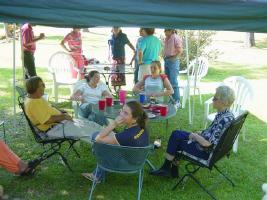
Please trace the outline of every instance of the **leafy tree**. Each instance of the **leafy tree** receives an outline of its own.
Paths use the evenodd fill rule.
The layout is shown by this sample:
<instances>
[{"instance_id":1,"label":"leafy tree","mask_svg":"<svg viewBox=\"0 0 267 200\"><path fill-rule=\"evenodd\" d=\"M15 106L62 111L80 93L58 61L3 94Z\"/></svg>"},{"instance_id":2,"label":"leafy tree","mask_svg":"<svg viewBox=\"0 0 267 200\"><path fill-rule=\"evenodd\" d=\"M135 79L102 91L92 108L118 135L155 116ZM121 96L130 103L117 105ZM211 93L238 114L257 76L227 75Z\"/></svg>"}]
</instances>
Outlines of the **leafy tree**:
<instances>
[{"instance_id":1,"label":"leafy tree","mask_svg":"<svg viewBox=\"0 0 267 200\"><path fill-rule=\"evenodd\" d=\"M212 41L212 37L217 33L214 31L197 31L189 30L191 31L187 31L188 36L189 56L189 62L197 57L197 55L206 57L210 60L211 59L215 59L218 55L219 51L212 49L214 50L207 48L211 45ZM183 53L180 57L181 64L180 65L180 70L185 69L186 67L186 40L185 36L186 32L185 30L177 30L177 34L182 38L183 42L184 49Z\"/></svg>"}]
</instances>

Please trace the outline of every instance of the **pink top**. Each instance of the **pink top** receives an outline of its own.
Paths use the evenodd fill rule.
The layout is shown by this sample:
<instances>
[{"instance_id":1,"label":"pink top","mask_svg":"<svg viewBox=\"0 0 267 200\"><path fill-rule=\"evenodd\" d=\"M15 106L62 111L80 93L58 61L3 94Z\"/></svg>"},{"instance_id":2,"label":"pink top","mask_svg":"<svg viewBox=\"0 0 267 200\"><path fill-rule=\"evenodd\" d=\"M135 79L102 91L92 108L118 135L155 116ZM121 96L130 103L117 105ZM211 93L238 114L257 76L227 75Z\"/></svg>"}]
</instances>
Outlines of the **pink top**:
<instances>
[{"instance_id":1,"label":"pink top","mask_svg":"<svg viewBox=\"0 0 267 200\"><path fill-rule=\"evenodd\" d=\"M36 48L36 43L34 41L34 36L32 28L30 24L28 23L24 24L21 28L22 37L23 49L24 51L28 51L34 53ZM29 43L30 43L33 42L30 46L25 46Z\"/></svg>"},{"instance_id":2,"label":"pink top","mask_svg":"<svg viewBox=\"0 0 267 200\"><path fill-rule=\"evenodd\" d=\"M170 36L165 38L164 55L164 57L176 56L178 54L178 50L180 47L181 49L183 45L182 42L181 38L176 34L174 33Z\"/></svg>"},{"instance_id":3,"label":"pink top","mask_svg":"<svg viewBox=\"0 0 267 200\"><path fill-rule=\"evenodd\" d=\"M81 34L80 32L76 32L72 31L72 32L66 35L64 39L64 42L67 42L69 47L71 51L72 56L73 55L78 55L76 54L80 55L82 52L82 45Z\"/></svg>"}]
</instances>

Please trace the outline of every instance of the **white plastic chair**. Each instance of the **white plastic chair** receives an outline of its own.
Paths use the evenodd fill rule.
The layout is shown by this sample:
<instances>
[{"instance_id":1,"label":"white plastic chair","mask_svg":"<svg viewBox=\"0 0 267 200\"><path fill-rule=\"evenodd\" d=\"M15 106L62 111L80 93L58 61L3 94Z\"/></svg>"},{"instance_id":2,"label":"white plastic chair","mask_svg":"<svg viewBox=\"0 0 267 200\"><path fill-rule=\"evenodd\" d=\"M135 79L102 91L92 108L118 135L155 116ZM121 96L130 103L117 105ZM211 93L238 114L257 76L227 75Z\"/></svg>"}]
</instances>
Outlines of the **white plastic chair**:
<instances>
[{"instance_id":1,"label":"white plastic chair","mask_svg":"<svg viewBox=\"0 0 267 200\"><path fill-rule=\"evenodd\" d=\"M200 82L203 77L206 76L206 75L208 71L208 60L202 56L191 61L188 68L189 72L189 74L190 88L194 88L195 85L198 91L200 102L202 105L202 100L200 88ZM183 88L183 95L182 108L184 108L189 95L189 88L187 80L183 82L178 86L181 88ZM180 81L178 80L178 82L182 82Z\"/></svg>"},{"instance_id":2,"label":"white plastic chair","mask_svg":"<svg viewBox=\"0 0 267 200\"><path fill-rule=\"evenodd\" d=\"M230 108L231 112L234 114L235 118L239 116L245 111L247 111L253 99L253 90L251 85L248 80L242 77L238 76L234 76L227 78L221 83L230 87L234 90L235 94L235 100L231 107ZM212 98L205 102L204 120L205 128L206 128L208 122L210 121L210 122L214 120L216 113L209 113L209 108L211 103L212 105ZM233 150L236 154L237 151L238 145L238 136L233 146ZM245 135L245 131L243 131L243 139Z\"/></svg>"},{"instance_id":3,"label":"white plastic chair","mask_svg":"<svg viewBox=\"0 0 267 200\"><path fill-rule=\"evenodd\" d=\"M76 101L72 101L72 106L74 110L74 114L75 118L83 118L83 117L79 115L79 106L80 102ZM86 79L84 79L77 81L73 86L73 92L72 94L76 92L83 84L87 84Z\"/></svg>"},{"instance_id":4,"label":"white plastic chair","mask_svg":"<svg viewBox=\"0 0 267 200\"><path fill-rule=\"evenodd\" d=\"M72 94L72 92L73 84L77 82L77 78L72 78L72 73L71 69L74 68L78 73L78 78L80 77L79 75L79 71L76 66L74 59L68 54L64 52L55 52L50 58L48 71L52 74L54 83L53 92L55 99L56 104L58 101L58 89L59 85L65 85L70 86L70 90Z\"/></svg>"}]
</instances>

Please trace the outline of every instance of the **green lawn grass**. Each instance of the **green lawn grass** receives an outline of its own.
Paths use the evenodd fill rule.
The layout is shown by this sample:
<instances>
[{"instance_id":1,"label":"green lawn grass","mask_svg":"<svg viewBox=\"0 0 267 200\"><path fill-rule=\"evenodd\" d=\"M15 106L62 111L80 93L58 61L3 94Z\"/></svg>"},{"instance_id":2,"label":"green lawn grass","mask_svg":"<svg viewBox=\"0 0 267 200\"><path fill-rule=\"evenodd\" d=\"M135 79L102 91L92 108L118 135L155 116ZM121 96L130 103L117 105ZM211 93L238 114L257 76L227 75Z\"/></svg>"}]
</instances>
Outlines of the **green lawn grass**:
<instances>
[{"instance_id":1,"label":"green lawn grass","mask_svg":"<svg viewBox=\"0 0 267 200\"><path fill-rule=\"evenodd\" d=\"M225 158L218 163L219 167L230 176L237 186L233 188L216 173L203 170L198 173L197 177L201 179L204 184L208 186L220 182L211 191L220 199L224 200L235 199L239 200L254 199L260 199L263 195L261 191L261 184L267 181L267 174L266 170L267 160L266 153L267 137L265 133L267 129L267 124L263 122L253 115L249 115L245 125L246 131L246 139L245 141L240 138L238 154L231 154L229 159ZM15 198L37 200L49 200L53 199L58 200L69 199L74 200L87 199L88 195L88 190L92 183L81 176L81 172L89 172L93 170L96 164L95 158L92 154L90 145L84 143L80 143L77 148L82 157L79 160L73 153L68 156L69 161L75 172L72 173L60 163L58 158L54 157L44 162L41 166L37 168L37 173L32 177L26 178L16 177L0 169L0 185L4 185L5 193L9 195L9 199ZM0 68L0 91L1 95L0 102L0 118L6 120L8 144L15 152L25 160L29 160L35 158L42 149L34 140L24 118L22 118L19 112L16 117L18 123L16 135L13 128L12 103L12 70ZM171 191L172 186L176 183L176 180L170 180L161 178L153 177L148 174L148 168L146 165L141 199L153 199L157 200L168 199L209 199L209 197L197 186L190 180L186 183L184 189L180 188L175 191ZM150 123L150 136L152 142L159 134L163 140L163 147L157 150L150 156L150 160L159 167L163 160L168 138L172 130L177 129L192 131L203 129L203 105L199 104L198 97L196 97L196 102L193 127L188 125L188 109L183 109L179 110L176 116L170 120L169 126L166 134L162 123ZM97 186L94 195L94 199L115 200L127 200L136 199L137 185L137 175L108 174L106 182ZM223 64L211 65L206 81L219 81L228 76L219 71ZM38 73L45 81L50 94L52 83L51 79L49 76L46 69L42 68L38 68ZM71 104L67 101L62 104L65 107L70 108ZM241 67L237 69L232 66L237 74L242 72ZM16 70L17 77L21 77L21 69ZM180 173L184 173L183 167L185 163L181 163ZM210 98L212 94L203 96L204 100ZM253 75L254 78L263 75L257 73Z\"/></svg>"}]
</instances>

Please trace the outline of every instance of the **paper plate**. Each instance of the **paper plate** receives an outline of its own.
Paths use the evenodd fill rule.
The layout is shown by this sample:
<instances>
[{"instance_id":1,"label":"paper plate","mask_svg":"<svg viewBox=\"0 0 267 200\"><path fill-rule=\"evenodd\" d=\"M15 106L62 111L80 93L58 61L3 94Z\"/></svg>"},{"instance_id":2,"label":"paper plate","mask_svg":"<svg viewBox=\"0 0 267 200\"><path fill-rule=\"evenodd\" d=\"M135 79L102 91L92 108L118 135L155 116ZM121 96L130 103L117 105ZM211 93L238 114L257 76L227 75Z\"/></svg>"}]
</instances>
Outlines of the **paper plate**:
<instances>
[{"instance_id":1,"label":"paper plate","mask_svg":"<svg viewBox=\"0 0 267 200\"><path fill-rule=\"evenodd\" d=\"M150 118L151 119L156 117L156 115L152 113L147 113L149 119Z\"/></svg>"},{"instance_id":2,"label":"paper plate","mask_svg":"<svg viewBox=\"0 0 267 200\"><path fill-rule=\"evenodd\" d=\"M148 109L150 106L150 104L145 104L141 106L145 109Z\"/></svg>"}]
</instances>

